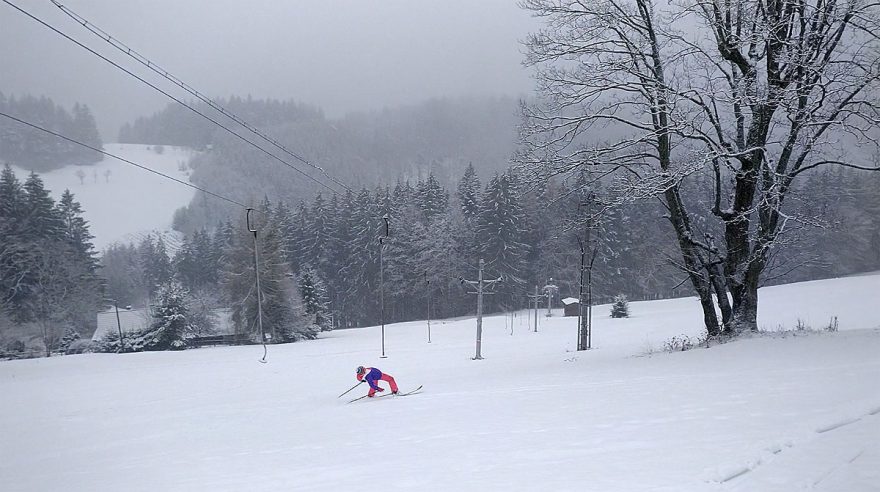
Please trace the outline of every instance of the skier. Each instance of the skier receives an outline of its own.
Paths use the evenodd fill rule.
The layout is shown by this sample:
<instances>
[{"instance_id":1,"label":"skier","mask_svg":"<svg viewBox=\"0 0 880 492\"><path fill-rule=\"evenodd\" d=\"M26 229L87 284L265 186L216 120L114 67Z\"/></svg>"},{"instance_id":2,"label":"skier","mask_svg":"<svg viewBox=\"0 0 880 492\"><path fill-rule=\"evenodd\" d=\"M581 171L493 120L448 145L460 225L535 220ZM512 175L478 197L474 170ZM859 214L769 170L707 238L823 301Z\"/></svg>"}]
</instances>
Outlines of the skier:
<instances>
[{"instance_id":1,"label":"skier","mask_svg":"<svg viewBox=\"0 0 880 492\"><path fill-rule=\"evenodd\" d=\"M375 392L381 392L385 391L377 385L379 380L387 382L390 386L392 394L398 394L398 387L394 379L391 375L384 373L377 368L372 368L361 366L357 366L356 375L357 380L362 382L365 381L369 384L370 388L367 397L374 397Z\"/></svg>"}]
</instances>

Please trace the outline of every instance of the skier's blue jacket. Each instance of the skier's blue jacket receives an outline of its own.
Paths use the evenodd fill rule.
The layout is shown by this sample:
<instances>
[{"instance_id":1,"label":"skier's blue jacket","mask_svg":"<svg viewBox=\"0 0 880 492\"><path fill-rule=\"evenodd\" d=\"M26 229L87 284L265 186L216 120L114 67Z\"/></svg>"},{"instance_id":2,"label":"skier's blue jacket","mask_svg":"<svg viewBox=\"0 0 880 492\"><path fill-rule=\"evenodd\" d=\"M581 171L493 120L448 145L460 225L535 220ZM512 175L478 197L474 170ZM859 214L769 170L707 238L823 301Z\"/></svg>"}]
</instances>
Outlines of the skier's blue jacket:
<instances>
[{"instance_id":1,"label":"skier's blue jacket","mask_svg":"<svg viewBox=\"0 0 880 492\"><path fill-rule=\"evenodd\" d=\"M382 378L382 373L379 369L375 368L364 368L366 369L365 373L361 375L357 375L357 379L360 381L366 381L369 385L369 386L375 390L379 390L379 387L376 382Z\"/></svg>"}]
</instances>

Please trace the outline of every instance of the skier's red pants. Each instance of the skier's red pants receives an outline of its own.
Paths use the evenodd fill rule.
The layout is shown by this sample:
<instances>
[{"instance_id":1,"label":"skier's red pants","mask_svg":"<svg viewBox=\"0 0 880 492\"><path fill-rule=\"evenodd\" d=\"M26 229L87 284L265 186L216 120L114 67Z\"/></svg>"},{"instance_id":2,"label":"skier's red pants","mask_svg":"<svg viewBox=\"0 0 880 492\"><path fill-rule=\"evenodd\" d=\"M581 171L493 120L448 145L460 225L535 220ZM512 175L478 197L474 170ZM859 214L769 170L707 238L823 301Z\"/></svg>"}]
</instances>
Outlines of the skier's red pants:
<instances>
[{"instance_id":1,"label":"skier's red pants","mask_svg":"<svg viewBox=\"0 0 880 492\"><path fill-rule=\"evenodd\" d=\"M386 382L390 385L391 389L394 393L398 392L398 387L393 377L387 374L383 373L383 374L380 380ZM368 394L371 398L375 394L376 390L371 387ZM377 384L378 387L378 381Z\"/></svg>"}]
</instances>

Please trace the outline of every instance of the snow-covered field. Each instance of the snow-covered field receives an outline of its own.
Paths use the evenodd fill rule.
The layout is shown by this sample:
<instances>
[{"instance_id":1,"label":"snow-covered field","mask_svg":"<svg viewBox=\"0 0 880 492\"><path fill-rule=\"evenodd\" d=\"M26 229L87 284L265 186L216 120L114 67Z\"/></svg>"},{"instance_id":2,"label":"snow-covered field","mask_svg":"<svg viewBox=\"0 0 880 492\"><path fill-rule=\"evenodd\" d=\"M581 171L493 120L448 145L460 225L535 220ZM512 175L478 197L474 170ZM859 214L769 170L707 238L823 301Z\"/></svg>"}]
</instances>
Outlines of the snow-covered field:
<instances>
[{"instance_id":1,"label":"snow-covered field","mask_svg":"<svg viewBox=\"0 0 880 492\"><path fill-rule=\"evenodd\" d=\"M424 321L387 326L387 359L379 359L379 328L337 331L313 342L268 347L268 364L258 363L264 349L254 346L121 355L95 354L0 363L0 489L7 491L379 490L764 491L880 491L880 315L877 310L880 274L766 288L761 291L761 325L793 328L798 320L819 329L837 315L841 332L747 339L704 350L643 355L676 334L698 335L701 317L697 300L690 298L631 304L632 319L610 320L607 305L595 308L593 351L575 352L575 318L544 318L537 333L528 331L523 313L513 320L499 315L484 322L483 361L473 361L475 325L473 319L432 323L432 344L427 344ZM354 383L354 367L373 364L393 374L404 390L423 383L423 393L347 403L336 396Z\"/></svg>"},{"instance_id":2,"label":"snow-covered field","mask_svg":"<svg viewBox=\"0 0 880 492\"><path fill-rule=\"evenodd\" d=\"M190 202L195 190L113 158L106 157L101 161L91 166L71 166L40 174L46 186L57 201L65 189L69 189L84 208L84 218L90 223L90 231L95 237L93 243L98 251L117 241L137 241L142 236L153 231L165 232L170 229L174 211ZM155 146L109 143L104 146L105 151L184 181L189 181L186 172L178 169L181 163L186 164L192 156L192 151L176 147L165 146L162 154L155 153ZM13 167L20 181L26 179L29 171ZM85 175L82 182L76 173L81 170Z\"/></svg>"}]
</instances>

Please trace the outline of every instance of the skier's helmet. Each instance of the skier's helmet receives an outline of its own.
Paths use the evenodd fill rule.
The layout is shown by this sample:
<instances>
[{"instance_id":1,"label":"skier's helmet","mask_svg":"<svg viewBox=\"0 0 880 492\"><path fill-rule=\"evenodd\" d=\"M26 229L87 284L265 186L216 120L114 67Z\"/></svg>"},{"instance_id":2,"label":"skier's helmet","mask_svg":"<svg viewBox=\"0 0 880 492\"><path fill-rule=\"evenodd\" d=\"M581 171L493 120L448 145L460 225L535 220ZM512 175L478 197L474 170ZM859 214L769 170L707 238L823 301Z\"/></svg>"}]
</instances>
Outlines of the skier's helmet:
<instances>
[{"instance_id":1,"label":"skier's helmet","mask_svg":"<svg viewBox=\"0 0 880 492\"><path fill-rule=\"evenodd\" d=\"M362 366L358 366L356 370L357 374L360 375L365 373L365 368Z\"/></svg>"}]
</instances>

